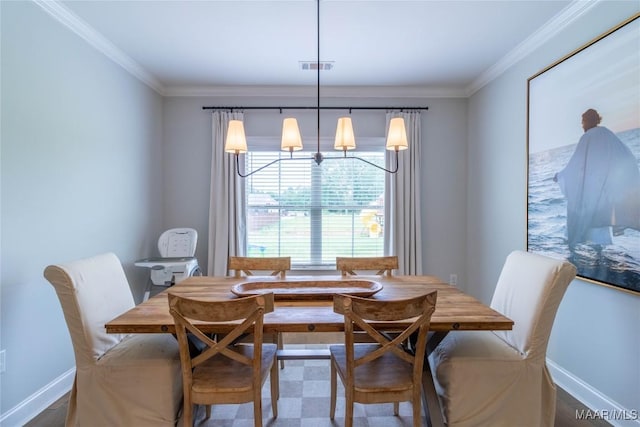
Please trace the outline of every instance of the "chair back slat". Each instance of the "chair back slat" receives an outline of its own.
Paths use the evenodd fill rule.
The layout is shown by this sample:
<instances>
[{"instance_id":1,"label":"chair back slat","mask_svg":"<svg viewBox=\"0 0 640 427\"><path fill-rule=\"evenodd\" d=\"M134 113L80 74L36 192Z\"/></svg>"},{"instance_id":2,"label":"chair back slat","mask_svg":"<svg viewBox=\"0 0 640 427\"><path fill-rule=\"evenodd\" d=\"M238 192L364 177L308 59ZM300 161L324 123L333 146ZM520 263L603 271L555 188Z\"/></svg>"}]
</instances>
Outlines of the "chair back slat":
<instances>
[{"instance_id":1,"label":"chair back slat","mask_svg":"<svg viewBox=\"0 0 640 427\"><path fill-rule=\"evenodd\" d=\"M291 257L243 257L231 256L229 259L229 264L228 268L235 271L235 277L242 277L243 273L246 276L252 276L257 271L268 271L271 276L275 276L279 275L282 279L286 277L286 272L291 269Z\"/></svg>"},{"instance_id":2,"label":"chair back slat","mask_svg":"<svg viewBox=\"0 0 640 427\"><path fill-rule=\"evenodd\" d=\"M375 275L384 275L391 276L394 269L398 269L398 256L384 256L382 257L336 257L336 268L340 271L343 276L353 275L357 275L357 271L375 271Z\"/></svg>"}]
</instances>

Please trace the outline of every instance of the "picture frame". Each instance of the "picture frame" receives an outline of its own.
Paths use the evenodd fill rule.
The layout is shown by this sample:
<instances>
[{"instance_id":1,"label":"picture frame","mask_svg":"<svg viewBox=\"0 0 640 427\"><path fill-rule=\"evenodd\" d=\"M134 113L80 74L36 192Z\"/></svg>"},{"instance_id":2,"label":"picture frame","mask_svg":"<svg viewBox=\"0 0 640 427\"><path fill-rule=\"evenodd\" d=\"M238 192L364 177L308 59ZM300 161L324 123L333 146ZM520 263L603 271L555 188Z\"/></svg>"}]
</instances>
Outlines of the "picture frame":
<instances>
[{"instance_id":1,"label":"picture frame","mask_svg":"<svg viewBox=\"0 0 640 427\"><path fill-rule=\"evenodd\" d=\"M640 12L530 77L527 81L527 251L569 260L576 266L578 278L640 295L640 49Z\"/></svg>"}]
</instances>

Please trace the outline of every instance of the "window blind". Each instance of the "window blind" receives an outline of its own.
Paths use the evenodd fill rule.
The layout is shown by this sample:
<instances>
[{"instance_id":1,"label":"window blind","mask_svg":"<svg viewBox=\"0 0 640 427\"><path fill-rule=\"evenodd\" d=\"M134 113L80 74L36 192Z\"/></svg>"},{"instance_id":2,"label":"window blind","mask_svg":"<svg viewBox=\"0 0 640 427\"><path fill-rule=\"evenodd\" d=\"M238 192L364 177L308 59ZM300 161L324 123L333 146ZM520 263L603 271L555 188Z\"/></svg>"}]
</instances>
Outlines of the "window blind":
<instances>
[{"instance_id":1,"label":"window blind","mask_svg":"<svg viewBox=\"0 0 640 427\"><path fill-rule=\"evenodd\" d=\"M247 178L247 256L291 256L292 265L298 268L321 268L335 265L335 256L383 256L384 210L384 172L356 159L327 159L317 166L309 154L301 155L296 153L302 160L279 162ZM245 155L245 170L250 171L276 159L290 156L284 151L251 151ZM380 165L385 165L383 147L377 151L357 151L357 156ZM335 151L322 154L328 156L341 155Z\"/></svg>"}]
</instances>

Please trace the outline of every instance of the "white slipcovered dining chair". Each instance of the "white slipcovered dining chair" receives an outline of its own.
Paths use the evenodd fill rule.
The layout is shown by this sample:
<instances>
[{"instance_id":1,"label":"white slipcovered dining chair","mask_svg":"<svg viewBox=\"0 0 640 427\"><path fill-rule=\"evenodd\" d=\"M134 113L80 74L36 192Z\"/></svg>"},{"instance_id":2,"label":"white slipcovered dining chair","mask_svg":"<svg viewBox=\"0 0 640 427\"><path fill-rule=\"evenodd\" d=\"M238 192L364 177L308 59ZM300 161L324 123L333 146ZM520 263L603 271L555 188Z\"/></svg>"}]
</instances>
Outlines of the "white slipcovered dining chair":
<instances>
[{"instance_id":1,"label":"white slipcovered dining chair","mask_svg":"<svg viewBox=\"0 0 640 427\"><path fill-rule=\"evenodd\" d=\"M182 380L178 342L170 334L142 334L138 335L106 334L104 324L135 306L129 285L119 260L113 252L59 265L49 265L44 271L44 276L54 287L61 304L63 312L72 340L76 365L76 374L69 399L66 426L134 426L138 427L175 426L182 401Z\"/></svg>"},{"instance_id":2,"label":"white slipcovered dining chair","mask_svg":"<svg viewBox=\"0 0 640 427\"><path fill-rule=\"evenodd\" d=\"M431 365L434 373L436 388L441 402L448 427L519 427L548 427L554 425L555 414L556 388L545 363L547 345L557 310L568 285L576 275L576 268L568 262L524 251L515 251L508 255L498 280L490 306L515 321L513 329L506 331L458 331L448 334L431 355Z\"/></svg>"}]
</instances>

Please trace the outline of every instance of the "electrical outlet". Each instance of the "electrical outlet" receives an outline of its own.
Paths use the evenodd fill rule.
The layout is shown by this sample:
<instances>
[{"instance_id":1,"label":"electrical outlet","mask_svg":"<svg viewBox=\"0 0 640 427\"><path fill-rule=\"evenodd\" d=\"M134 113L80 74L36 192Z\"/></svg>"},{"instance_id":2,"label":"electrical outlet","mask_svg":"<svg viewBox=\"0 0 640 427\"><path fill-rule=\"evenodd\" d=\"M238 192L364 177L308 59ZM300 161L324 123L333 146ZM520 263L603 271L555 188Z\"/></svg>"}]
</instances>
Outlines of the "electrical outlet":
<instances>
[{"instance_id":1,"label":"electrical outlet","mask_svg":"<svg viewBox=\"0 0 640 427\"><path fill-rule=\"evenodd\" d=\"M0 350L0 373L4 373L6 370L6 350L2 350L1 352Z\"/></svg>"},{"instance_id":2,"label":"electrical outlet","mask_svg":"<svg viewBox=\"0 0 640 427\"><path fill-rule=\"evenodd\" d=\"M449 283L449 284L453 286L457 286L457 274L450 274Z\"/></svg>"}]
</instances>

